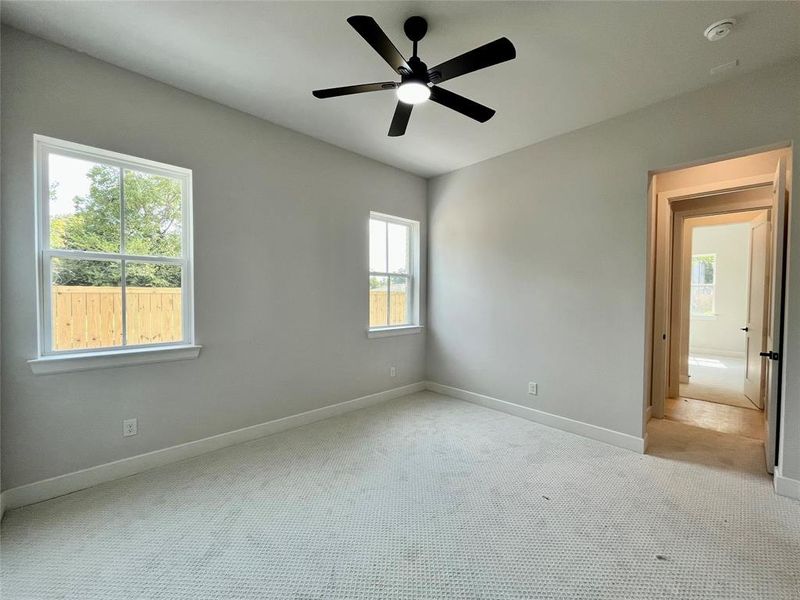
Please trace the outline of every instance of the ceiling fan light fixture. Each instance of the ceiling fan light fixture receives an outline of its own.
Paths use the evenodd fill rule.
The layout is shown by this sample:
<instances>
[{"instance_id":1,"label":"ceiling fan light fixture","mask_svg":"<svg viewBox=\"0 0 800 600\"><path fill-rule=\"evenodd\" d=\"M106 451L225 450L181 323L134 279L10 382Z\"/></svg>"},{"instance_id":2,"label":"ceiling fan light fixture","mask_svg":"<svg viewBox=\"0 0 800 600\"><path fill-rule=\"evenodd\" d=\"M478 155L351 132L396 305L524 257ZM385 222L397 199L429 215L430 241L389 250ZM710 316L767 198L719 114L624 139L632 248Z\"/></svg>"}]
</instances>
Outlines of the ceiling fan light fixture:
<instances>
[{"instance_id":1,"label":"ceiling fan light fixture","mask_svg":"<svg viewBox=\"0 0 800 600\"><path fill-rule=\"evenodd\" d=\"M429 86L421 82L415 81L409 81L403 83L397 88L396 93L399 100L407 104L419 104L428 100L432 94Z\"/></svg>"},{"instance_id":2,"label":"ceiling fan light fixture","mask_svg":"<svg viewBox=\"0 0 800 600\"><path fill-rule=\"evenodd\" d=\"M516 51L511 41L504 37L497 39L430 68L418 56L418 42L423 39L427 30L427 21L418 15L405 20L404 31L413 44L411 57L407 59L403 57L374 19L365 15L353 15L346 20L356 31L400 77L400 82L388 81L314 90L312 94L317 98L329 98L394 89L398 98L388 133L388 137L398 137L405 134L414 105L430 101L457 112L480 123L484 123L493 117L495 110L441 87L440 83L516 58Z\"/></svg>"}]
</instances>

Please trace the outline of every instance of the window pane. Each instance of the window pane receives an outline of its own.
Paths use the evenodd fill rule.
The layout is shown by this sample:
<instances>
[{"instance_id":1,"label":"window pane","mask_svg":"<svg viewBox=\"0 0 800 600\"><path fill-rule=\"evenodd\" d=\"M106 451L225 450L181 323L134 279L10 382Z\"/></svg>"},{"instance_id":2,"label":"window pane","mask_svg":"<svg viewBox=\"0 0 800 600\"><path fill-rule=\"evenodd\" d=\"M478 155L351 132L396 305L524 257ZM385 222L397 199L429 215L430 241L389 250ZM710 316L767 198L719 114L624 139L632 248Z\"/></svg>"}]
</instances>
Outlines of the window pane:
<instances>
[{"instance_id":1,"label":"window pane","mask_svg":"<svg viewBox=\"0 0 800 600\"><path fill-rule=\"evenodd\" d=\"M716 258L715 255L696 255L692 257L692 284L713 284Z\"/></svg>"},{"instance_id":2,"label":"window pane","mask_svg":"<svg viewBox=\"0 0 800 600\"><path fill-rule=\"evenodd\" d=\"M373 219L370 219L369 246L369 268L371 272L387 272L386 241L386 222Z\"/></svg>"},{"instance_id":3,"label":"window pane","mask_svg":"<svg viewBox=\"0 0 800 600\"><path fill-rule=\"evenodd\" d=\"M410 307L408 289L408 279L404 277L392 276L390 288L390 325L402 325L410 323Z\"/></svg>"},{"instance_id":4,"label":"window pane","mask_svg":"<svg viewBox=\"0 0 800 600\"><path fill-rule=\"evenodd\" d=\"M53 258L51 264L52 344L54 350L82 349L120 346L122 342L121 273L120 261L105 261Z\"/></svg>"},{"instance_id":5,"label":"window pane","mask_svg":"<svg viewBox=\"0 0 800 600\"><path fill-rule=\"evenodd\" d=\"M387 326L388 322L388 298L387 277L383 276L370 276L369 281L370 286L369 309L369 327L376 327Z\"/></svg>"},{"instance_id":6,"label":"window pane","mask_svg":"<svg viewBox=\"0 0 800 600\"><path fill-rule=\"evenodd\" d=\"M388 270L392 273L398 273L409 274L409 237L410 227L394 223L388 223Z\"/></svg>"},{"instance_id":7,"label":"window pane","mask_svg":"<svg viewBox=\"0 0 800 600\"><path fill-rule=\"evenodd\" d=\"M714 285L693 285L691 288L691 314L698 315L712 316L714 313Z\"/></svg>"},{"instance_id":8,"label":"window pane","mask_svg":"<svg viewBox=\"0 0 800 600\"><path fill-rule=\"evenodd\" d=\"M50 244L52 248L105 252L120 252L120 213L119 168L54 154L49 154L48 166Z\"/></svg>"},{"instance_id":9,"label":"window pane","mask_svg":"<svg viewBox=\"0 0 800 600\"><path fill-rule=\"evenodd\" d=\"M182 190L180 181L172 178L149 174L133 170L124 170L126 254L145 256L165 256L176 257L181 255Z\"/></svg>"},{"instance_id":10,"label":"window pane","mask_svg":"<svg viewBox=\"0 0 800 600\"><path fill-rule=\"evenodd\" d=\"M126 339L127 345L152 344L183 341L182 322L182 268L176 265L136 262L128 261L126 265L126 317L127 331Z\"/></svg>"}]
</instances>

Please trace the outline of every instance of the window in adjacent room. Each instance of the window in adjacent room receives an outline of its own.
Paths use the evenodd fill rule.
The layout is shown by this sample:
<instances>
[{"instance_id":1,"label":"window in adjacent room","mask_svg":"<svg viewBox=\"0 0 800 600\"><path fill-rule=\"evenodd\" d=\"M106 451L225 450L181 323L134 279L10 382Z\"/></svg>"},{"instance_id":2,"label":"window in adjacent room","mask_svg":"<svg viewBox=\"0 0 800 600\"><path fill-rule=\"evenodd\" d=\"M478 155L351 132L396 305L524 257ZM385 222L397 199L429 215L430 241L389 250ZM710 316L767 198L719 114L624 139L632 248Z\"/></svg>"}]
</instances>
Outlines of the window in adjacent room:
<instances>
[{"instance_id":1,"label":"window in adjacent room","mask_svg":"<svg viewBox=\"0 0 800 600\"><path fill-rule=\"evenodd\" d=\"M55 139L35 136L38 213L37 251L39 264L40 356L107 355L109 351L166 348L193 345L191 201L191 171L185 169Z\"/></svg>"},{"instance_id":2,"label":"window in adjacent room","mask_svg":"<svg viewBox=\"0 0 800 600\"><path fill-rule=\"evenodd\" d=\"M418 283L417 264L419 253L419 222L377 213L371 213L369 224L369 327L371 331L386 330L393 328L407 328L419 325L418 314Z\"/></svg>"},{"instance_id":3,"label":"window in adjacent room","mask_svg":"<svg viewBox=\"0 0 800 600\"><path fill-rule=\"evenodd\" d=\"M716 254L701 254L692 256L691 269L691 315L695 317L715 317L715 286L716 264Z\"/></svg>"}]
</instances>

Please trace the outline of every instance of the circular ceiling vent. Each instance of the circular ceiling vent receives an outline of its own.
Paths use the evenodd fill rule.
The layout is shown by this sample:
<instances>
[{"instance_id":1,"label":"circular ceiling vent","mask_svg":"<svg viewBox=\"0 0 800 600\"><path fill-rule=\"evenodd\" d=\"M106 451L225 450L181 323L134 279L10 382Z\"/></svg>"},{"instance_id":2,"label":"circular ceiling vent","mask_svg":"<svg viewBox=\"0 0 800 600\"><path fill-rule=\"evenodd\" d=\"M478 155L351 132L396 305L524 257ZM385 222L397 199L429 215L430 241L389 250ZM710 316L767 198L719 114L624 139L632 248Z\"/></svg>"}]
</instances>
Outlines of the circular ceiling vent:
<instances>
[{"instance_id":1,"label":"circular ceiling vent","mask_svg":"<svg viewBox=\"0 0 800 600\"><path fill-rule=\"evenodd\" d=\"M736 23L735 19L731 18L727 18L716 22L707 27L703 35L710 41L717 41L729 35L732 31Z\"/></svg>"}]
</instances>

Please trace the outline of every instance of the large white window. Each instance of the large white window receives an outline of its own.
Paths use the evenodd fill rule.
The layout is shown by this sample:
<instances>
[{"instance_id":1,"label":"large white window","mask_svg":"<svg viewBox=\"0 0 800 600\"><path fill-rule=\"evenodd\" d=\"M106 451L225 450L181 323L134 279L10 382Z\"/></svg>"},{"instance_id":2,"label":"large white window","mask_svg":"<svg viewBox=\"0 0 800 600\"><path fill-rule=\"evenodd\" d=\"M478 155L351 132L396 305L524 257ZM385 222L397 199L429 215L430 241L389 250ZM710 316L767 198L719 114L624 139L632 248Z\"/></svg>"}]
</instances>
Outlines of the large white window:
<instances>
[{"instance_id":1,"label":"large white window","mask_svg":"<svg viewBox=\"0 0 800 600\"><path fill-rule=\"evenodd\" d=\"M138 350L172 349L194 345L192 279L191 170L36 135L35 144L38 231L37 243L40 313L40 358L88 357L123 352L130 355Z\"/></svg>"},{"instance_id":2,"label":"large white window","mask_svg":"<svg viewBox=\"0 0 800 600\"><path fill-rule=\"evenodd\" d=\"M419 228L418 222L373 212L370 216L369 227L369 330L373 332L416 329L419 325L418 288Z\"/></svg>"}]
</instances>

